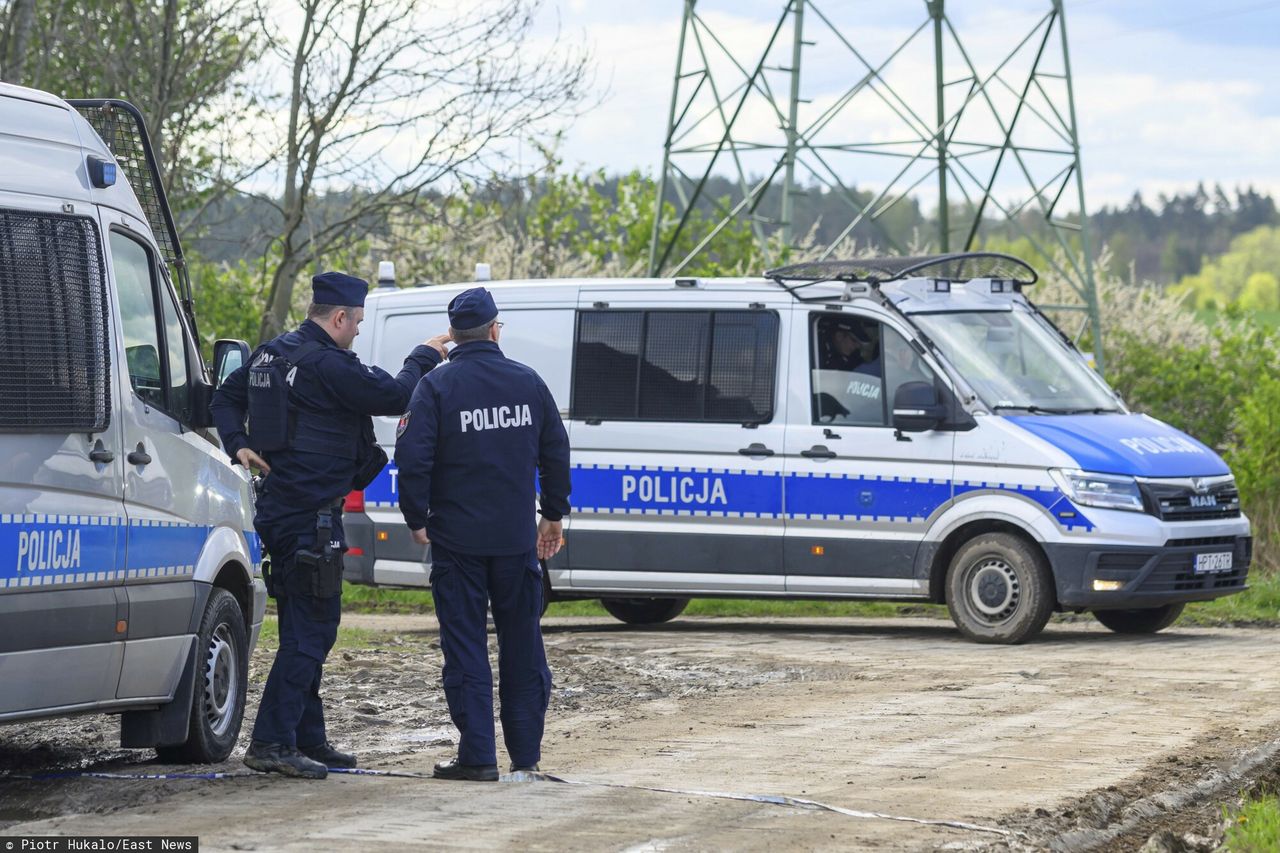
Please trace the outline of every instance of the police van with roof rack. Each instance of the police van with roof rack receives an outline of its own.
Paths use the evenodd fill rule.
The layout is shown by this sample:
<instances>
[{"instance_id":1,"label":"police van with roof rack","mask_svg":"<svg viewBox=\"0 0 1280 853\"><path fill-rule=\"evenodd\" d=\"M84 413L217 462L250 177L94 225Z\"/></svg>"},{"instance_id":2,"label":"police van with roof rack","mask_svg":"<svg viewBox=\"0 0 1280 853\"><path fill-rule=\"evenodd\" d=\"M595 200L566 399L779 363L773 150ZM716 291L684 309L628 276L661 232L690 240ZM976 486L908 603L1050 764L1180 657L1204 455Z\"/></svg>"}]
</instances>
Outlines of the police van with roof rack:
<instances>
[{"instance_id":1,"label":"police van with roof rack","mask_svg":"<svg viewBox=\"0 0 1280 853\"><path fill-rule=\"evenodd\" d=\"M126 102L66 101L45 93L0 83L0 459L0 722L87 712L119 713L122 746L158 747L164 759L219 762L234 748L244 710L249 656L262 622L267 597L259 573L261 550L252 529L252 491L243 470L231 467L209 429L210 381L200 353L183 255L140 113ZM216 348L223 356L241 351L229 341Z\"/></svg>"},{"instance_id":2,"label":"police van with roof rack","mask_svg":"<svg viewBox=\"0 0 1280 853\"><path fill-rule=\"evenodd\" d=\"M1171 625L1186 604L1244 590L1253 544L1230 470L1213 450L1156 419L1130 412L1066 337L1022 293L1037 277L1025 263L1003 255L967 254L801 264L772 271L760 279L565 280L494 283L504 353L537 369L564 410L573 453L572 515L566 519L566 546L545 571L550 599L599 598L610 613L629 623L656 623L678 616L691 597L876 599L946 603L960 632L978 642L1017 643L1038 634L1053 611L1090 611L1117 633L1150 633ZM348 579L360 583L425 587L429 554L411 542L397 508L397 476L393 464L365 491L348 498ZM365 331L355 344L362 361L396 366L418 339L447 328L446 305L466 284L373 292L366 303ZM377 423L378 439L392 452L395 420Z\"/></svg>"}]
</instances>

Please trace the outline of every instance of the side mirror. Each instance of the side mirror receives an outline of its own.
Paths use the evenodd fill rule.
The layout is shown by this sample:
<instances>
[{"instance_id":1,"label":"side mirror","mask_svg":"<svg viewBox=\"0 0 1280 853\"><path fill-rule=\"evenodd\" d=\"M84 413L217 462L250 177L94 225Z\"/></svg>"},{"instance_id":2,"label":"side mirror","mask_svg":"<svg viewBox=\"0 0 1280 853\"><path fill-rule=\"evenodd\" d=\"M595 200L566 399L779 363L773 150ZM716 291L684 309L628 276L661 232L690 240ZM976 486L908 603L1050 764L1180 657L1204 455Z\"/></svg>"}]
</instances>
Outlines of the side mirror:
<instances>
[{"instance_id":1,"label":"side mirror","mask_svg":"<svg viewBox=\"0 0 1280 853\"><path fill-rule=\"evenodd\" d=\"M249 361L250 351L248 344L242 340L220 339L214 342L213 357L213 372L214 388L219 387L231 373Z\"/></svg>"},{"instance_id":2,"label":"side mirror","mask_svg":"<svg viewBox=\"0 0 1280 853\"><path fill-rule=\"evenodd\" d=\"M892 418L895 429L904 432L924 432L935 428L947 417L947 407L940 402L938 390L931 382L907 382L899 386L894 396Z\"/></svg>"}]
</instances>

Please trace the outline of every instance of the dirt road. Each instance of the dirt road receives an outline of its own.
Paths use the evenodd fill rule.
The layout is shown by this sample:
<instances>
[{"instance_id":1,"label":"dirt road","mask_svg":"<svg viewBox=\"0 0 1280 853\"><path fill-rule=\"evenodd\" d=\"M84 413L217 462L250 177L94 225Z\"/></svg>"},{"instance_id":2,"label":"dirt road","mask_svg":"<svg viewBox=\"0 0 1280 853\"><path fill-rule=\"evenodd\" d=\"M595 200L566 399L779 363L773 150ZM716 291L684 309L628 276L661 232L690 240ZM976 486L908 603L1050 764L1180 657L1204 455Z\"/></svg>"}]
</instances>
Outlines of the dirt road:
<instances>
[{"instance_id":1,"label":"dirt road","mask_svg":"<svg viewBox=\"0 0 1280 853\"><path fill-rule=\"evenodd\" d=\"M643 850L876 848L881 849L1133 849L1162 824L1196 828L1244 777L1275 768L1280 737L1280 646L1273 631L1179 628L1148 638L1119 637L1091 622L1052 625L1038 642L1019 647L986 647L964 642L948 623L926 620L684 620L643 631L593 619L558 619L546 625L548 651L557 682L545 743L543 769L572 780L628 787L543 782L481 785L402 778L334 777L320 784L246 775L217 781L0 781L0 834L196 834L204 850L346 849L432 847ZM326 676L333 740L360 751L367 766L422 774L453 748L438 681L439 654L430 617L348 617L346 623L379 630L379 643L337 656ZM0 728L0 767L11 773L83 765L131 773L164 771L143 753L115 750L111 720L87 719ZM798 797L864 813L977 825L964 828L758 802L643 790L647 787ZM255 657L255 677L263 677L268 649Z\"/></svg>"}]
</instances>

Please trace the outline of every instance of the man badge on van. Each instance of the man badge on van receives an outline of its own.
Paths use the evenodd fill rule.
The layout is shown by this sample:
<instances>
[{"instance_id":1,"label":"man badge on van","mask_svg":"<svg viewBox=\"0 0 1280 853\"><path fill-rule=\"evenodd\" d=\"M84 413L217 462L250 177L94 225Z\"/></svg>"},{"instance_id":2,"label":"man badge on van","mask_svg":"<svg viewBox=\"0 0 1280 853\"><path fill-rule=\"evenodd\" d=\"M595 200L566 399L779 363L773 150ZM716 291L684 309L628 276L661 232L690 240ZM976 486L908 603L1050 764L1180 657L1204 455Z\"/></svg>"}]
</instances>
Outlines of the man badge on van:
<instances>
[{"instance_id":1,"label":"man badge on van","mask_svg":"<svg viewBox=\"0 0 1280 853\"><path fill-rule=\"evenodd\" d=\"M411 412L405 412L400 419L396 431L396 436L397 440L401 437L407 428L409 421Z\"/></svg>"}]
</instances>

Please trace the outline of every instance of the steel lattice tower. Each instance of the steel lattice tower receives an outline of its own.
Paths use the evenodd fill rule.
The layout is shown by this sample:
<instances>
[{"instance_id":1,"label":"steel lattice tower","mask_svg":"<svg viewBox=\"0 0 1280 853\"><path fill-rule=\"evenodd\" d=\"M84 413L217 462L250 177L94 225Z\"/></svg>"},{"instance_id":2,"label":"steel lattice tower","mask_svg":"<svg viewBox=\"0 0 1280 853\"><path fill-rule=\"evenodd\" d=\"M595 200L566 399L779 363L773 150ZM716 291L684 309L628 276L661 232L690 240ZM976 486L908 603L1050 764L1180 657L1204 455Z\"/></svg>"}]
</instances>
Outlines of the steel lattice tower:
<instances>
[{"instance_id":1,"label":"steel lattice tower","mask_svg":"<svg viewBox=\"0 0 1280 853\"><path fill-rule=\"evenodd\" d=\"M730 13L742 5L721 0L685 0L649 262L650 275L680 273L730 222L747 221L770 261L778 261L783 248L792 245L796 199L812 186L839 197L848 216L836 237L824 245L822 257L850 252L854 228L871 229L913 193L926 192L937 206L936 234L923 235L938 252L973 250L992 227L1027 239L1079 296L1079 303L1043 307L1083 314L1077 336L1091 329L1099 367L1102 363L1100 324L1084 193L1063 0L1020 0L1025 20L1003 18L969 30L967 43L948 14L946 0L922 0L919 26L893 32L868 20L866 2L787 0L776 20L752 28L730 27ZM708 180L717 175L731 178L738 193L732 204L716 204L706 195ZM712 228L689 251L686 227L697 208L716 218ZM882 229L876 236L896 251L904 250ZM860 16L845 23L831 16L836 11ZM675 222L663 211L663 201L675 205ZM854 191L854 180L871 193Z\"/></svg>"}]
</instances>

